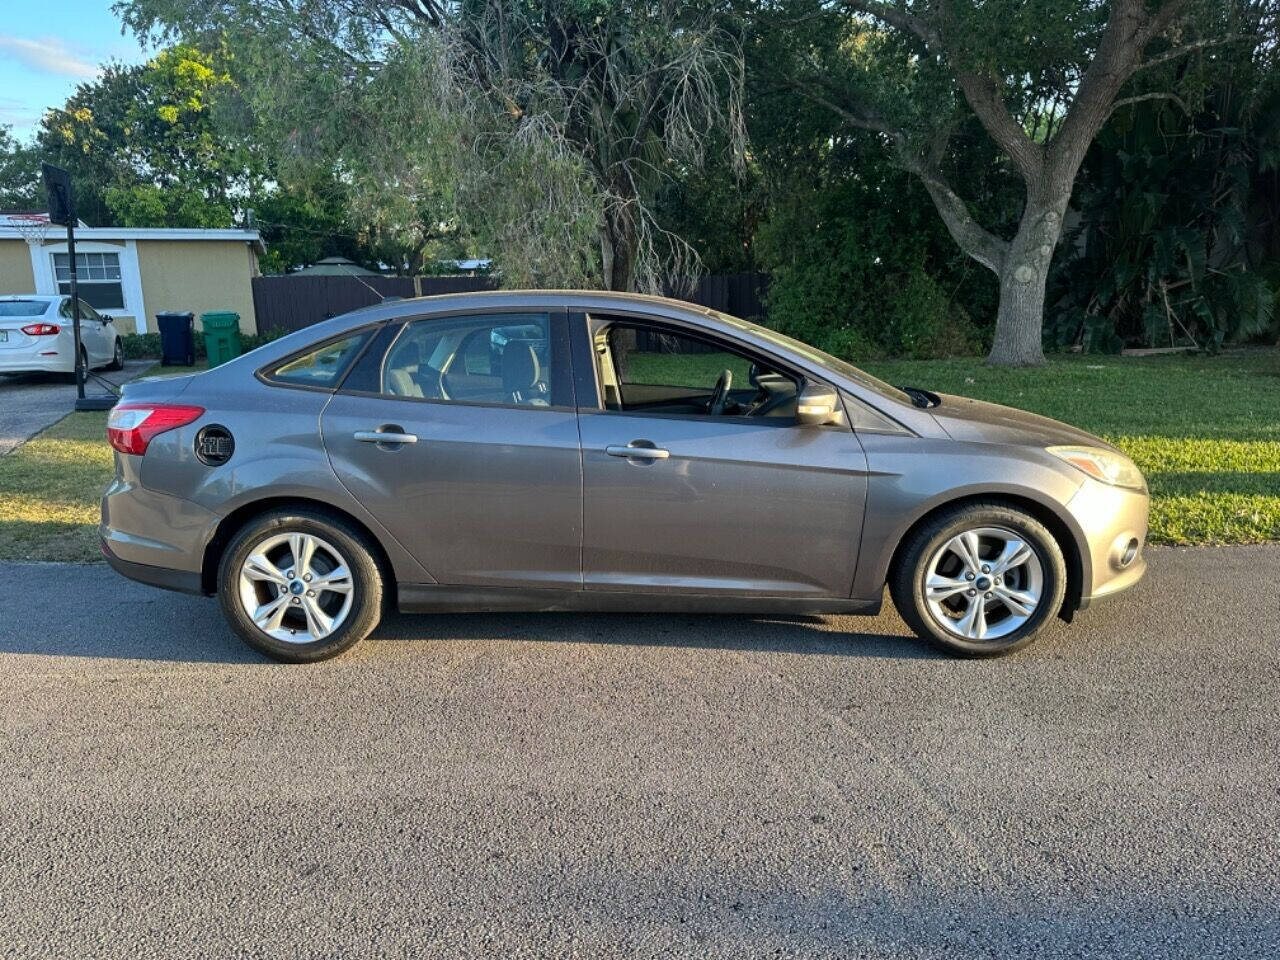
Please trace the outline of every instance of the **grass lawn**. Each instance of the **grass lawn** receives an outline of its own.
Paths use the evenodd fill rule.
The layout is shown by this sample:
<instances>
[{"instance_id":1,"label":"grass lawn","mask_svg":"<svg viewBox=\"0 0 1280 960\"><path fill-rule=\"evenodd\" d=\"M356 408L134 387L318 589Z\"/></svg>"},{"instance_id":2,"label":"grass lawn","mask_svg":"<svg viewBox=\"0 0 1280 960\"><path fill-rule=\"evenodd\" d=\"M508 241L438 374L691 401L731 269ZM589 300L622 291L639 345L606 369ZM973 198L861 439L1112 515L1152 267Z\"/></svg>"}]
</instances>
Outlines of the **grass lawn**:
<instances>
[{"instance_id":1,"label":"grass lawn","mask_svg":"<svg viewBox=\"0 0 1280 960\"><path fill-rule=\"evenodd\" d=\"M1174 544L1224 544L1280 540L1280 349L1257 349L1210 357L1168 355L1142 358L1096 357L1057 358L1042 369L1014 370L987 368L980 360L902 361L865 364L868 371L890 382L964 395L1026 409L1082 427L1107 439L1126 451L1146 474L1152 494L1151 540Z\"/></svg>"},{"instance_id":2,"label":"grass lawn","mask_svg":"<svg viewBox=\"0 0 1280 960\"><path fill-rule=\"evenodd\" d=\"M99 520L99 500L113 473L113 453L106 441L106 412L75 412L0 459L0 560L85 561L100 557L96 531Z\"/></svg>"},{"instance_id":3,"label":"grass lawn","mask_svg":"<svg viewBox=\"0 0 1280 960\"><path fill-rule=\"evenodd\" d=\"M113 473L113 452L106 441L106 412L80 412L71 414L0 459L0 560L87 561L100 558L97 536L101 496ZM202 368L161 368L157 365L142 376L178 375Z\"/></svg>"},{"instance_id":4,"label":"grass lawn","mask_svg":"<svg viewBox=\"0 0 1280 960\"><path fill-rule=\"evenodd\" d=\"M1153 494L1151 540L1176 544L1239 543L1280 540L1280 350L1256 350L1215 357L1059 358L1034 371L986 368L980 360L901 361L866 364L867 370L889 381L1008 404L1069 422L1106 437L1130 454L1147 475ZM112 473L112 453L105 441L105 413L74 413L0 460L0 560L93 560L99 556L96 537L100 496Z\"/></svg>"}]
</instances>

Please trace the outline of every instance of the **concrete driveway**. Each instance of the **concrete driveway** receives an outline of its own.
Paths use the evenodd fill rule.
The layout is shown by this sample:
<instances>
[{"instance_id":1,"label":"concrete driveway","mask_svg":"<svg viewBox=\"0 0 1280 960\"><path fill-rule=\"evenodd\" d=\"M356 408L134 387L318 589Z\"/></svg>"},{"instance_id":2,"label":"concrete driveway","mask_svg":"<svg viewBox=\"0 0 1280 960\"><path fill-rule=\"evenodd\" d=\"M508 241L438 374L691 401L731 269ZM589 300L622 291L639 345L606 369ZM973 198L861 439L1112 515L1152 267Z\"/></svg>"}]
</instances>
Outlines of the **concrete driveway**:
<instances>
[{"instance_id":1,"label":"concrete driveway","mask_svg":"<svg viewBox=\"0 0 1280 960\"><path fill-rule=\"evenodd\" d=\"M15 957L333 956L492 957L1274 957L1280 954L1280 546L1151 552L1152 574L1136 591L1051 632L1021 656L989 663L944 659L910 638L891 611L875 619L540 615L391 618L372 639L336 662L301 669L263 662L228 635L214 602L133 586L101 566L0 565L0 955Z\"/></svg>"},{"instance_id":2,"label":"concrete driveway","mask_svg":"<svg viewBox=\"0 0 1280 960\"><path fill-rule=\"evenodd\" d=\"M75 383L67 383L60 375L40 374L0 374L0 455L4 455L27 439L56 422L72 410L76 395ZM138 376L154 364L154 360L126 361L123 371L94 371L95 375L117 386ZM95 395L107 392L101 384L90 379L86 384L86 394Z\"/></svg>"}]
</instances>

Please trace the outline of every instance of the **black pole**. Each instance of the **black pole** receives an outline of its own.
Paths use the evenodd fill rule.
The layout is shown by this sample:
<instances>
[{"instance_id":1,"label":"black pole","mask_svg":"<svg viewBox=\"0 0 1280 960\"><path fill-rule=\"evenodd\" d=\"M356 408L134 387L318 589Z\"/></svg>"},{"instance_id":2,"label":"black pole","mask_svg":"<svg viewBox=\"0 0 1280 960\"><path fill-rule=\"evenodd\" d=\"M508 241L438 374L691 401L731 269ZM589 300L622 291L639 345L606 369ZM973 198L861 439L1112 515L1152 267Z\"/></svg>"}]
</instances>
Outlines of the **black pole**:
<instances>
[{"instance_id":1,"label":"black pole","mask_svg":"<svg viewBox=\"0 0 1280 960\"><path fill-rule=\"evenodd\" d=\"M77 271L74 226L74 222L68 222L67 228L70 286L70 293L72 300L72 309L75 356L75 378L77 389L77 401L83 401L85 397L85 372L82 362L81 331L81 320L78 293Z\"/></svg>"}]
</instances>

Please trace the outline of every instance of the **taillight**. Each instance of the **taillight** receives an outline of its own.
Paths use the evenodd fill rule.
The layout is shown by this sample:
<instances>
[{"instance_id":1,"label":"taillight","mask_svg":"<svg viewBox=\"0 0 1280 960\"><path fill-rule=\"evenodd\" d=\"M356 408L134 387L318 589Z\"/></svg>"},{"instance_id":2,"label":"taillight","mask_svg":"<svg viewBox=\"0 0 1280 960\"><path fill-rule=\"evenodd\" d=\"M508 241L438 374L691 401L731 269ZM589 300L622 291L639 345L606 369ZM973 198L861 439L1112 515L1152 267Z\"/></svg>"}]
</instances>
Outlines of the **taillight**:
<instances>
[{"instance_id":1,"label":"taillight","mask_svg":"<svg viewBox=\"0 0 1280 960\"><path fill-rule=\"evenodd\" d=\"M107 427L108 439L111 446L122 453L138 455L144 454L151 440L157 435L193 422L205 412L200 406L169 404L125 403L116 406L110 411Z\"/></svg>"},{"instance_id":2,"label":"taillight","mask_svg":"<svg viewBox=\"0 0 1280 960\"><path fill-rule=\"evenodd\" d=\"M22 332L31 336L46 336L57 335L61 330L60 326L56 324L46 323L41 322L27 325L21 328Z\"/></svg>"}]
</instances>

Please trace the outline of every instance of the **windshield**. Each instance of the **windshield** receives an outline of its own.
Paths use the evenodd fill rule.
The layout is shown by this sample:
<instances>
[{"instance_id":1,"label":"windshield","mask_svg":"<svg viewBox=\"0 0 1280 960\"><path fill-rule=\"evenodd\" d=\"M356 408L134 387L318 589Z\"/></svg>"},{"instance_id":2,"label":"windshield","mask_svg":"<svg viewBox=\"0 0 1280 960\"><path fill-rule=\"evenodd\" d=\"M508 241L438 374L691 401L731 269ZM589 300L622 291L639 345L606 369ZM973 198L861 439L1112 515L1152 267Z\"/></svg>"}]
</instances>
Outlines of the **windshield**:
<instances>
[{"instance_id":1,"label":"windshield","mask_svg":"<svg viewBox=\"0 0 1280 960\"><path fill-rule=\"evenodd\" d=\"M7 317L32 317L44 315L49 305L49 301L23 300L14 301L0 301L0 318Z\"/></svg>"},{"instance_id":2,"label":"windshield","mask_svg":"<svg viewBox=\"0 0 1280 960\"><path fill-rule=\"evenodd\" d=\"M910 404L914 402L907 393L887 383L844 361L808 344L763 326L752 324L730 315L716 312L719 318L752 332L819 365L833 370L858 384L883 396L901 403Z\"/></svg>"}]
</instances>

